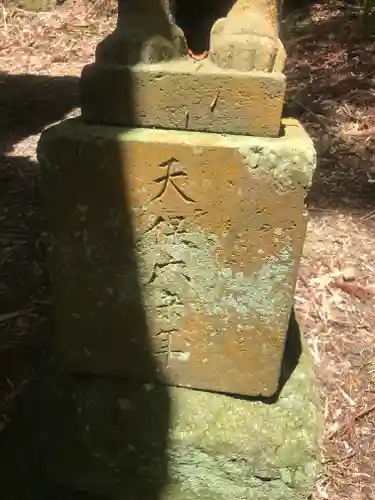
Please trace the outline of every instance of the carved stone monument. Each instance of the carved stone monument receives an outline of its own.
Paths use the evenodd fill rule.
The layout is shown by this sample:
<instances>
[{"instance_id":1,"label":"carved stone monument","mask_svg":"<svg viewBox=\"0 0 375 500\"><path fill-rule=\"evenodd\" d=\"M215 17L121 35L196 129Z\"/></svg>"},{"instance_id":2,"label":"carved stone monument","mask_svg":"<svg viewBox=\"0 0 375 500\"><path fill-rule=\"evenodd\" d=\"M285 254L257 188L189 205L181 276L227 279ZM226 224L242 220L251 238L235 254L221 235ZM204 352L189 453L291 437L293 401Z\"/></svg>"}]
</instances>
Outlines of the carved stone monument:
<instances>
[{"instance_id":1,"label":"carved stone monument","mask_svg":"<svg viewBox=\"0 0 375 500\"><path fill-rule=\"evenodd\" d=\"M284 101L285 77L282 72L285 60L285 51L278 37L276 10L276 1L266 0L222 0L205 2L223 7L235 4L225 17L217 20L210 31L209 50L206 58L198 60L187 57L188 45L183 33L174 22L169 9L166 14L160 7L160 0L139 0L135 2L119 0L119 15L117 29L98 46L95 63L84 68L82 79L82 113L86 122L128 126L261 136L278 137L280 132L280 118ZM199 17L202 2L190 2ZM132 106L130 107L128 93L132 94ZM143 12L151 12L147 20Z\"/></svg>"},{"instance_id":2,"label":"carved stone monument","mask_svg":"<svg viewBox=\"0 0 375 500\"><path fill-rule=\"evenodd\" d=\"M319 406L308 354L299 351L301 341L291 320L294 289L307 221L304 202L315 165L315 149L299 122L281 119L285 86L285 52L278 36L276 2L268 0L211 1L214 25L206 27L207 46L202 56L193 55L189 45L199 42L196 29L181 12L186 12L188 1L120 0L117 29L98 46L95 62L84 68L81 81L83 117L67 121L44 132L37 152L44 175L46 212L52 236L51 271L56 330L54 354L46 357L51 376L41 378L33 394L34 402L26 406L20 418L34 425L29 457L39 457L27 484L30 492L44 485L46 498L55 499L65 489L109 500L176 500L265 499L291 500L309 497L318 468ZM187 40L179 24L191 35Z\"/></svg>"}]
</instances>

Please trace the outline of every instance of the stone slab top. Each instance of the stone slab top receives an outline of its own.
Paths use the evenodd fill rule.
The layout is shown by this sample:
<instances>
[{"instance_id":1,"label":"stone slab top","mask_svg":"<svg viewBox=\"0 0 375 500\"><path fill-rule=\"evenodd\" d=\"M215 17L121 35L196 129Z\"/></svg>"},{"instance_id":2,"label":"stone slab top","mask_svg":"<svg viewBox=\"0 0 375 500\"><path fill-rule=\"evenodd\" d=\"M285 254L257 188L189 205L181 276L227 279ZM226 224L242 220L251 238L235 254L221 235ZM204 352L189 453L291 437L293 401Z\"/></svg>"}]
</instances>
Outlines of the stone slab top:
<instances>
[{"instance_id":1,"label":"stone slab top","mask_svg":"<svg viewBox=\"0 0 375 500\"><path fill-rule=\"evenodd\" d=\"M280 187L288 188L297 171L297 175L301 180L301 184L306 190L310 187L316 163L316 153L312 140L299 121L291 118L284 118L281 122L281 134L277 137L260 137L226 134L144 128L95 125L88 125L80 116L65 121L44 131L42 143L46 140L52 140L57 136L72 137L96 141L124 141L155 142L169 144L181 144L181 140L184 144L198 147L208 144L214 148L221 148L225 149L232 148L236 149L246 156L250 155L248 165L258 169L256 159L251 160L251 153L254 149L263 150L281 157L285 157L285 161L260 165L261 169L265 172L273 173L280 181ZM298 161L300 157L305 158L306 161ZM292 162L286 159L292 157ZM293 155L296 157L293 163Z\"/></svg>"},{"instance_id":2,"label":"stone slab top","mask_svg":"<svg viewBox=\"0 0 375 500\"><path fill-rule=\"evenodd\" d=\"M207 59L198 62L188 58L178 60L130 66L97 63L86 66L82 72L81 85L81 98L83 118L89 123L208 132L277 137L280 132L281 118L284 100L286 80L282 73L276 72L223 70Z\"/></svg>"}]
</instances>

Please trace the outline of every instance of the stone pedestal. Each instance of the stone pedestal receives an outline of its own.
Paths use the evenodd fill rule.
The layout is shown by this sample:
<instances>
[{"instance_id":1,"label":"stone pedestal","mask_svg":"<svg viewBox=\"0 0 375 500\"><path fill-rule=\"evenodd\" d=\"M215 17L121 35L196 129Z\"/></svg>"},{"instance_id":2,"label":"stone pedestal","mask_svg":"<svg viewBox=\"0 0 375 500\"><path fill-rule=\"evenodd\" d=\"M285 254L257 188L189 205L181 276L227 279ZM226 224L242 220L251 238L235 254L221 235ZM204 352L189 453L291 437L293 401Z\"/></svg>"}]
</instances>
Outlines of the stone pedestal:
<instances>
[{"instance_id":1,"label":"stone pedestal","mask_svg":"<svg viewBox=\"0 0 375 500\"><path fill-rule=\"evenodd\" d=\"M149 380L157 377L175 385L239 394L270 396L277 390L286 331L292 305L295 282L306 226L304 199L315 164L315 152L310 140L298 122L285 121L283 136L277 139L189 132L90 126L77 119L55 126L44 133L39 146L39 159L43 170L49 221L53 239L52 276L59 352L66 368L71 372ZM149 364L149 348L154 353L157 369Z\"/></svg>"},{"instance_id":2,"label":"stone pedestal","mask_svg":"<svg viewBox=\"0 0 375 500\"><path fill-rule=\"evenodd\" d=\"M81 78L83 119L88 123L194 131L270 137L278 137L280 133L280 118L283 106L285 87L285 76L280 73L255 72L250 78L246 71L223 70L212 64L209 60L195 61L188 59L149 65L141 64L131 67L127 66L94 64L85 67Z\"/></svg>"},{"instance_id":3,"label":"stone pedestal","mask_svg":"<svg viewBox=\"0 0 375 500\"><path fill-rule=\"evenodd\" d=\"M82 114L85 121L96 124L119 125L129 127L154 127L158 128L275 137L280 135L280 123L285 91L285 78L283 71L286 54L278 35L277 18L278 0L222 0L217 4L220 14L227 10L227 15L216 20L209 30L209 49L205 58L192 59L188 57L188 43L174 16L174 7L180 0L119 0L119 15L117 27L97 48L95 63L84 67L81 80ZM192 26L189 32L195 32Z\"/></svg>"},{"instance_id":4,"label":"stone pedestal","mask_svg":"<svg viewBox=\"0 0 375 500\"><path fill-rule=\"evenodd\" d=\"M280 121L286 81L283 72L285 54L276 27L276 0L238 0L225 18L217 19L211 29L208 57L188 59L188 43L173 14L172 1L120 0L117 30L98 46L95 63L85 68L82 77L82 118L64 122L43 133L37 152L42 169L46 211L52 239L50 263L56 333L42 371L5 439L0 444L4 491L11 491L12 500L300 500L309 498L319 466L320 410L310 358L301 348L299 332L291 317L296 276L306 227L305 198L315 166L315 152L311 141L297 121Z\"/></svg>"},{"instance_id":5,"label":"stone pedestal","mask_svg":"<svg viewBox=\"0 0 375 500\"><path fill-rule=\"evenodd\" d=\"M57 361L49 358L46 369L49 376L41 377L21 409L6 442L0 442L2 461L2 488L12 492L12 500L225 500L302 500L310 498L319 469L319 444L322 428L319 400L309 357L301 348L298 327L292 318L288 334L283 366L283 387L277 398L263 401L180 388L167 389L163 384L134 384L118 379L70 376L61 372Z\"/></svg>"}]
</instances>

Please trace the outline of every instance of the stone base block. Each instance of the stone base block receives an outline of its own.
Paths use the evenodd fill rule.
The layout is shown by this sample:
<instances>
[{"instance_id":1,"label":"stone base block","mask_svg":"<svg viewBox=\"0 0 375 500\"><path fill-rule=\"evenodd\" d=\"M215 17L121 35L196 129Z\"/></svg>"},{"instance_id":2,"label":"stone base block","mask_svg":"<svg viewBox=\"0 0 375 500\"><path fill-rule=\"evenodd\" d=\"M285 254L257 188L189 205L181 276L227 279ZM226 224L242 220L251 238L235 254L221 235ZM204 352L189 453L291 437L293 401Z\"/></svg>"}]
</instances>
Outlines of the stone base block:
<instances>
[{"instance_id":1,"label":"stone base block","mask_svg":"<svg viewBox=\"0 0 375 500\"><path fill-rule=\"evenodd\" d=\"M319 468L319 445L322 429L320 407L310 360L304 352L276 402L261 402L250 399L151 384L137 386L123 381L92 377L79 378L65 375L51 363L30 394L5 438L0 443L0 454L2 466L2 488L10 493L13 500L307 500L311 494ZM285 355L294 357L289 344Z\"/></svg>"},{"instance_id":2,"label":"stone base block","mask_svg":"<svg viewBox=\"0 0 375 500\"><path fill-rule=\"evenodd\" d=\"M293 303L294 289L307 221L304 200L315 163L315 153L311 141L299 124L293 121L285 122L285 136L276 139L144 129L127 129L87 125L76 119L51 128L42 135L38 153L44 176L46 210L52 234L51 270L57 326L57 340L65 368L75 372L147 380L158 374L174 385L240 394L271 396L277 389L288 320ZM153 360L147 355L150 350L155 354Z\"/></svg>"},{"instance_id":3,"label":"stone base block","mask_svg":"<svg viewBox=\"0 0 375 500\"><path fill-rule=\"evenodd\" d=\"M222 70L208 60L198 61L183 59L176 61L149 65L141 64L132 67L92 64L84 68L81 81L82 111L85 121L96 124L100 124L198 131L216 133L227 133L279 137L285 89L285 76L281 73L245 72Z\"/></svg>"}]
</instances>

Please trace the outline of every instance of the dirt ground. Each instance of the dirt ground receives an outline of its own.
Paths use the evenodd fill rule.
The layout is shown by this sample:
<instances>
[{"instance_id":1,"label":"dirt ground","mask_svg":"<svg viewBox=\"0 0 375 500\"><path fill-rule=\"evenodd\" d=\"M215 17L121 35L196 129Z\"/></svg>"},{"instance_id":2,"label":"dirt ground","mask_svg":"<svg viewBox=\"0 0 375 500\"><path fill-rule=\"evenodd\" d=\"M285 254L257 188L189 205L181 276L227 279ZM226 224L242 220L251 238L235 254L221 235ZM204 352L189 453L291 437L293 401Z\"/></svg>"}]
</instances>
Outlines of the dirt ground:
<instances>
[{"instance_id":1,"label":"dirt ground","mask_svg":"<svg viewBox=\"0 0 375 500\"><path fill-rule=\"evenodd\" d=\"M288 94L284 115L298 117L313 137L319 155L319 165L309 199L310 221L296 293L296 309L313 355L322 395L326 426L323 447L324 469L317 483L315 499L375 500L375 494L375 214L375 38L364 41L358 9L337 0L319 2L309 9L288 17L283 27L288 56ZM92 61L96 44L114 28L115 20L113 4L97 1L94 5L75 3L59 8L56 12L28 13L19 9L0 8L0 336L0 430L6 426L24 389L31 380L39 350L51 333L51 310L45 260L45 230L41 216L39 174L35 151L40 132L51 124L78 113L78 79L83 65Z\"/></svg>"}]
</instances>

